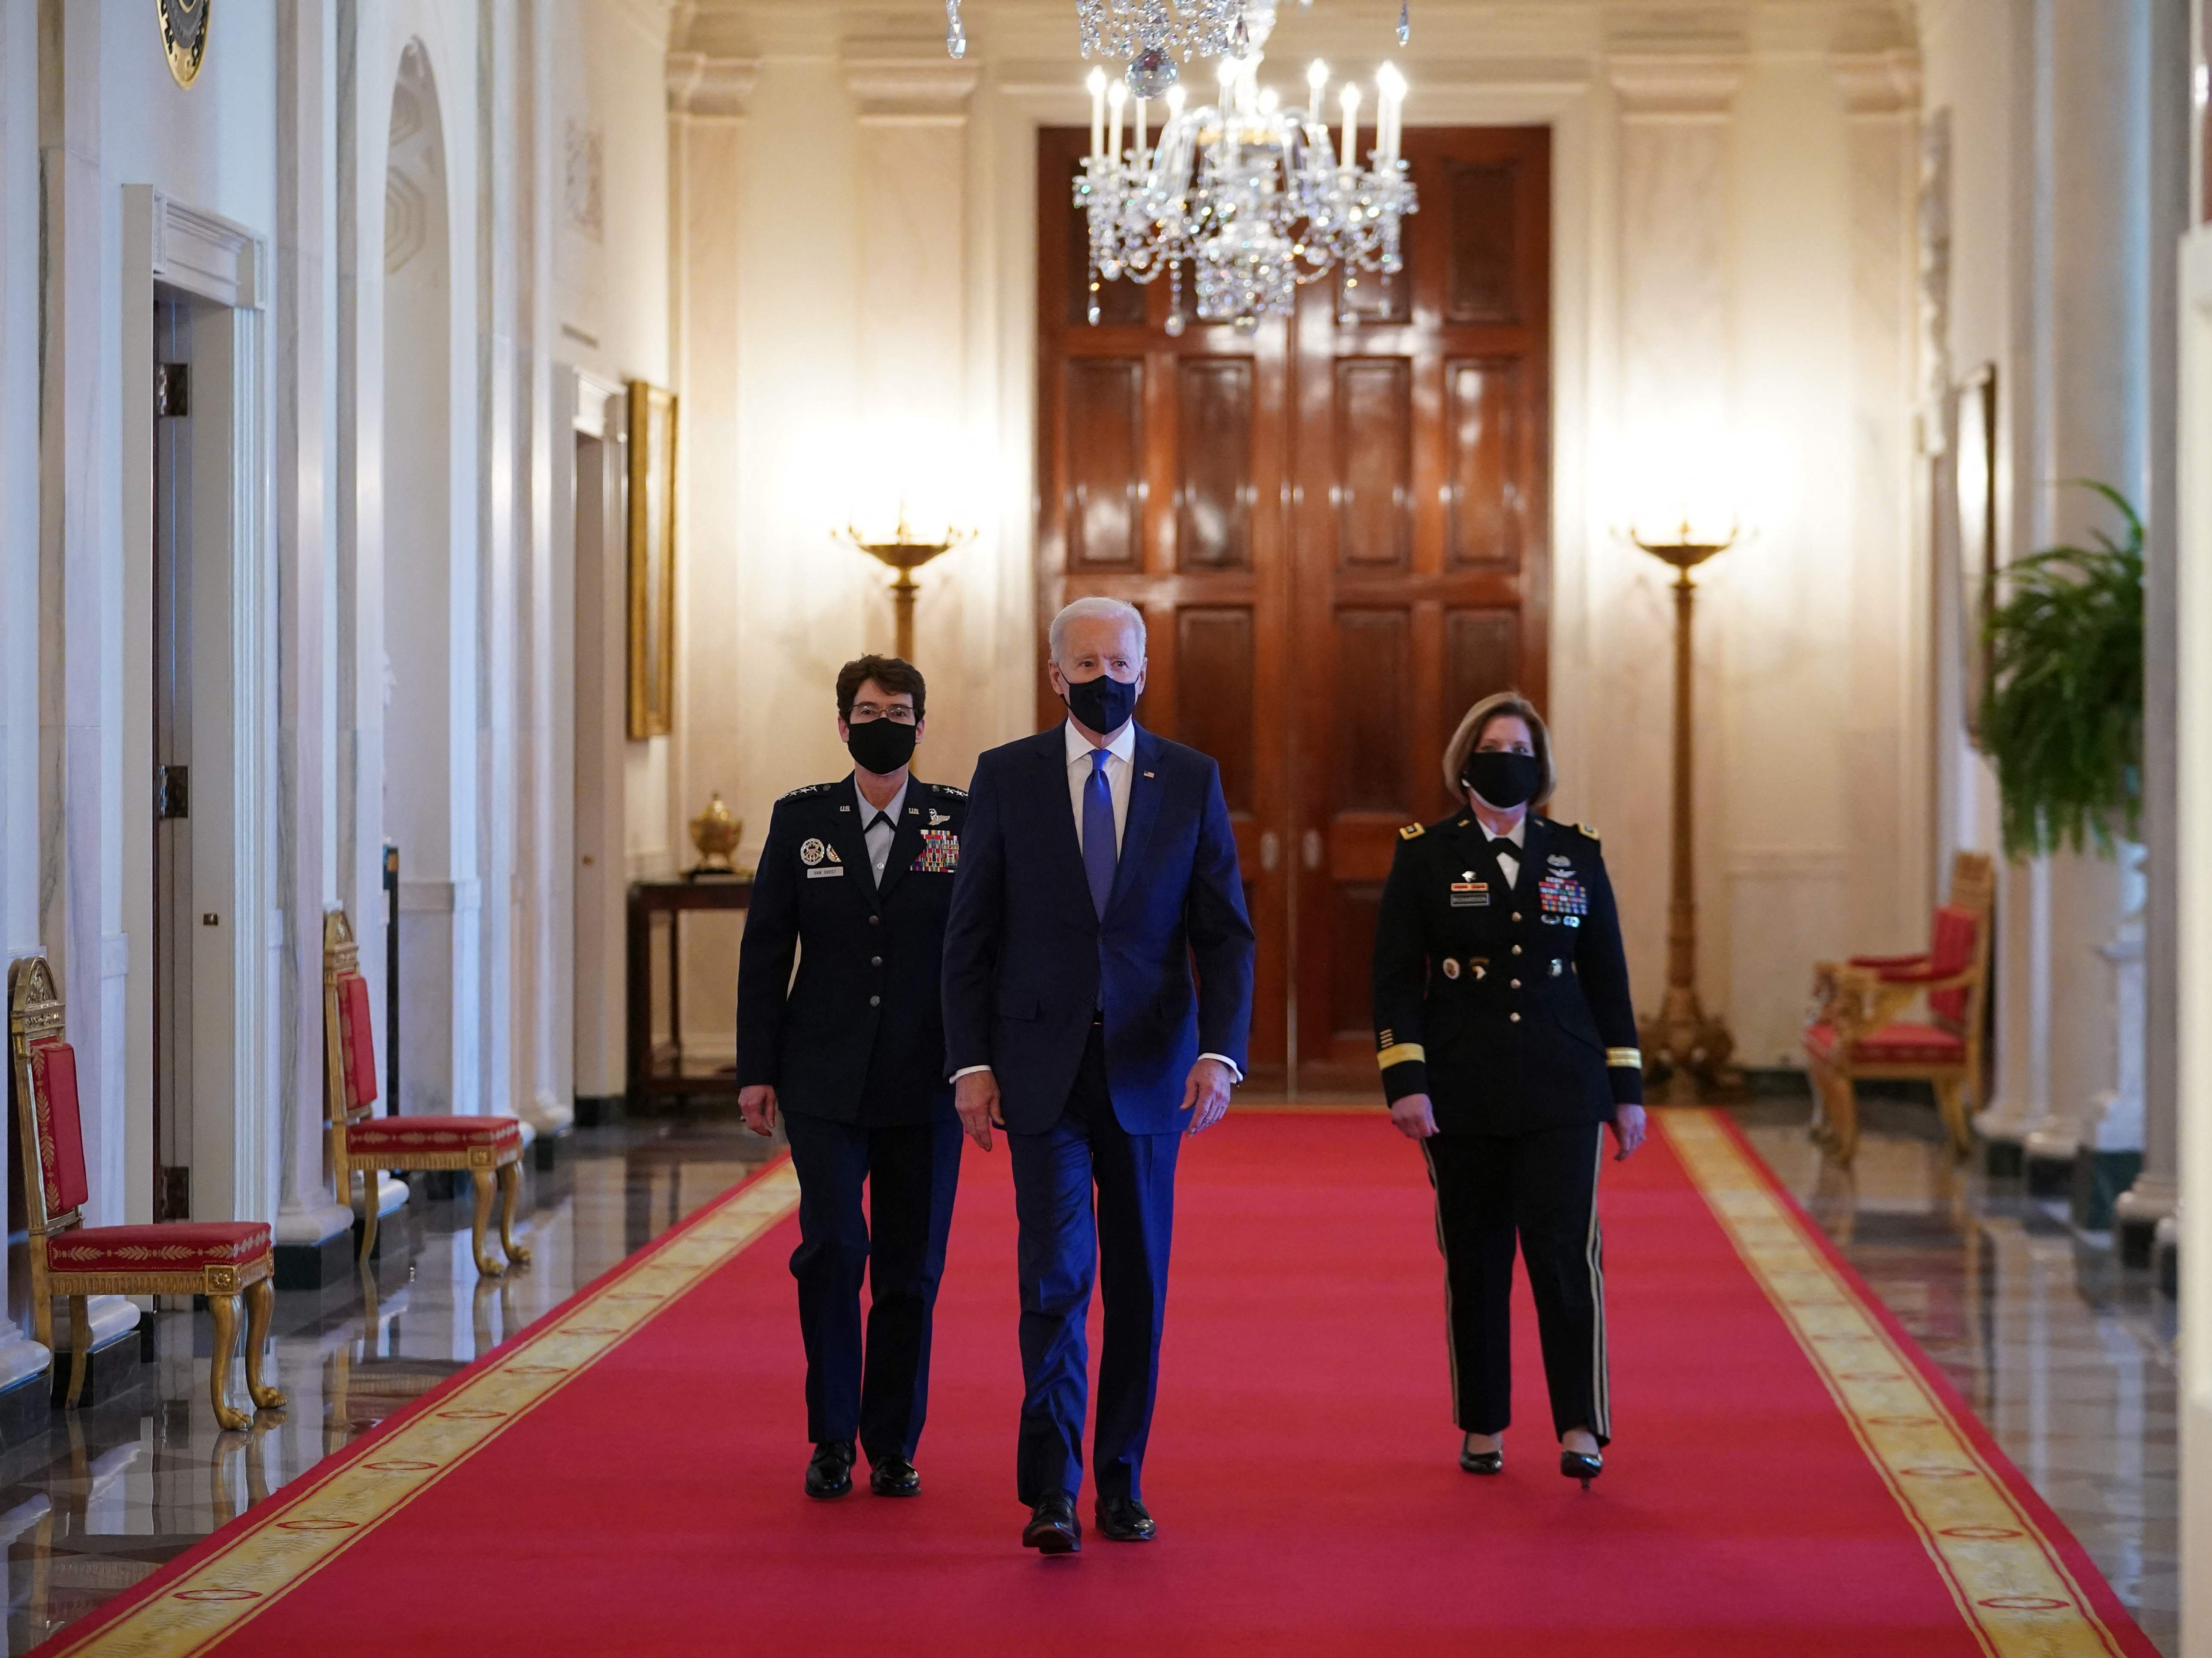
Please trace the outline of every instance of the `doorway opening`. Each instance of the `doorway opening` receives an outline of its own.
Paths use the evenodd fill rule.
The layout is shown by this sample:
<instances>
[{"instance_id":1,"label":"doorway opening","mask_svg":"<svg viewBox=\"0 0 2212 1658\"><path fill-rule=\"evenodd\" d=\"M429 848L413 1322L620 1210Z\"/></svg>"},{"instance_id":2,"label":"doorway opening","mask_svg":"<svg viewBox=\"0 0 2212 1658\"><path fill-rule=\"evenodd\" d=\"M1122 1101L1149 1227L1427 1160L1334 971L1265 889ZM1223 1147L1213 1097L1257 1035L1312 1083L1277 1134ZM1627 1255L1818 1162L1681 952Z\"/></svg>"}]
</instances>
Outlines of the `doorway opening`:
<instances>
[{"instance_id":1,"label":"doorway opening","mask_svg":"<svg viewBox=\"0 0 2212 1658\"><path fill-rule=\"evenodd\" d=\"M1259 942L1252 1045L1254 1084L1310 1095L1374 1089L1369 980L1375 916L1400 826L1450 811L1437 760L1456 720L1480 696L1512 686L1545 706L1550 584L1550 134L1547 128L1412 128L1403 140L1421 209L1405 228L1403 273L1328 277L1301 292L1295 316L1249 331L1199 324L1170 335L1168 284L1103 283L1091 325L1086 225L1068 190L1090 141L1084 129L1046 129L1038 135L1038 586L1042 615L1085 593L1125 598L1146 616L1151 668L1139 716L1150 729L1208 752L1219 764ZM1039 647L1039 723L1063 717L1044 679Z\"/></svg>"}]
</instances>

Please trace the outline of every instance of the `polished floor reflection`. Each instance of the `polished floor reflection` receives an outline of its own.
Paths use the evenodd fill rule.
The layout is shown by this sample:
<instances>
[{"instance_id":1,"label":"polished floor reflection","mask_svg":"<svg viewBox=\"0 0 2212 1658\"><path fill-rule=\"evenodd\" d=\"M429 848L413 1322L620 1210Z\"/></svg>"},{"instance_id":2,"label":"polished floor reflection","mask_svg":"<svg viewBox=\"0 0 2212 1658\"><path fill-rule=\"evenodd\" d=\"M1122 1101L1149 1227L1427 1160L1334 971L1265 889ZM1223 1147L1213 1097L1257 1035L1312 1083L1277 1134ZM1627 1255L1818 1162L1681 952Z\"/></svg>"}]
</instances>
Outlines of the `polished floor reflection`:
<instances>
[{"instance_id":1,"label":"polished floor reflection","mask_svg":"<svg viewBox=\"0 0 2212 1658\"><path fill-rule=\"evenodd\" d=\"M526 1176L532 1266L480 1284L469 1260L468 1204L417 1197L391 1223L374 1281L279 1296L275 1373L291 1405L242 1435L219 1434L206 1407L207 1321L182 1312L157 1313L145 1382L112 1404L56 1418L44 1439L0 1458L0 1535L9 1548L7 1650L20 1652L84 1615L529 1322L757 1168L776 1148L734 1123L647 1121L574 1134L553 1169ZM1752 1142L1948 1375L2077 1536L2161 1650L2175 1651L2178 1598L2173 1307L2143 1273L2122 1272L2108 1252L2082 1245L2053 1209L1950 1162L1924 1109L1874 1105L1854 1173L1828 1164L1806 1138L1804 1104L1783 1101L1739 1108Z\"/></svg>"},{"instance_id":2,"label":"polished floor reflection","mask_svg":"<svg viewBox=\"0 0 2212 1658\"><path fill-rule=\"evenodd\" d=\"M2112 1253L2076 1236L2059 1204L2029 1198L2021 1181L1993 1180L1950 1158L1927 1108L1879 1102L1868 1107L1868 1130L1851 1171L1837 1169L1806 1137L1808 1106L1776 1101L1739 1108L1738 1115L1757 1150L1954 1383L2004 1449L2074 1533L2152 1640L2166 1654L2179 1650L2178 1462L2174 1303L2158 1291L2150 1272L2122 1270Z\"/></svg>"},{"instance_id":3,"label":"polished floor reflection","mask_svg":"<svg viewBox=\"0 0 2212 1658\"><path fill-rule=\"evenodd\" d=\"M544 1313L750 1172L777 1149L735 1123L648 1121L571 1134L553 1169L525 1175L530 1265L495 1281L478 1281L471 1261L468 1199L430 1200L423 1191L386 1223L374 1280L277 1296L274 1382L289 1395L285 1412L262 1414L246 1433L221 1434L205 1403L210 1332L206 1317L170 1310L153 1315L154 1358L143 1384L106 1406L55 1417L44 1439L0 1457L0 1532L9 1558L7 1651L21 1653L120 1592Z\"/></svg>"}]
</instances>

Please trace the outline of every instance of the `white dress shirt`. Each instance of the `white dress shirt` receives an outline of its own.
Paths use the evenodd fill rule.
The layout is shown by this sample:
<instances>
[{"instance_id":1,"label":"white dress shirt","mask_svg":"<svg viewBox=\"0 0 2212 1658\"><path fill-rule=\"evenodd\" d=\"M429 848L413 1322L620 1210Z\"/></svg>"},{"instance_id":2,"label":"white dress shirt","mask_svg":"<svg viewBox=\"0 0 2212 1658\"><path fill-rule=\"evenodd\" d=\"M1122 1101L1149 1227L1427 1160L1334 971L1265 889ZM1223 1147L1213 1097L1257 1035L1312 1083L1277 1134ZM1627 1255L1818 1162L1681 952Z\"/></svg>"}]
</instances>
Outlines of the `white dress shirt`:
<instances>
[{"instance_id":1,"label":"white dress shirt","mask_svg":"<svg viewBox=\"0 0 2212 1658\"><path fill-rule=\"evenodd\" d=\"M1503 851L1494 851L1495 856L1509 887L1517 886L1520 859ZM1516 847L1525 847L1527 815L1524 811L1512 829L1502 838L1510 841ZM1485 826L1484 834L1488 837L1489 830Z\"/></svg>"},{"instance_id":2,"label":"white dress shirt","mask_svg":"<svg viewBox=\"0 0 2212 1658\"><path fill-rule=\"evenodd\" d=\"M1125 722L1105 746L1109 757L1105 768L1114 815L1117 857L1126 837L1126 827L1133 767L1133 753L1136 728L1133 720ZM1079 847L1082 842L1085 793L1094 768L1093 747L1070 720L1063 725L1070 796Z\"/></svg>"},{"instance_id":3,"label":"white dress shirt","mask_svg":"<svg viewBox=\"0 0 2212 1658\"><path fill-rule=\"evenodd\" d=\"M1110 737L1104 749L1109 756L1105 767L1115 821L1117 858L1126 841L1126 828L1133 771L1133 756L1136 727L1132 719ZM1071 809L1079 849L1083 835L1085 790L1094 769L1093 746L1070 720L1063 724ZM1241 1084L1244 1075L1231 1059L1219 1054L1204 1053L1198 1057L1216 1060L1230 1071L1233 1081ZM957 1071L955 1078L992 1069L986 1065Z\"/></svg>"},{"instance_id":4,"label":"white dress shirt","mask_svg":"<svg viewBox=\"0 0 2212 1658\"><path fill-rule=\"evenodd\" d=\"M910 781L902 784L888 805L881 810L891 819L889 824L874 823L873 819L879 809L868 800L855 776L853 781L864 828L864 841L872 863L875 884L880 888Z\"/></svg>"}]
</instances>

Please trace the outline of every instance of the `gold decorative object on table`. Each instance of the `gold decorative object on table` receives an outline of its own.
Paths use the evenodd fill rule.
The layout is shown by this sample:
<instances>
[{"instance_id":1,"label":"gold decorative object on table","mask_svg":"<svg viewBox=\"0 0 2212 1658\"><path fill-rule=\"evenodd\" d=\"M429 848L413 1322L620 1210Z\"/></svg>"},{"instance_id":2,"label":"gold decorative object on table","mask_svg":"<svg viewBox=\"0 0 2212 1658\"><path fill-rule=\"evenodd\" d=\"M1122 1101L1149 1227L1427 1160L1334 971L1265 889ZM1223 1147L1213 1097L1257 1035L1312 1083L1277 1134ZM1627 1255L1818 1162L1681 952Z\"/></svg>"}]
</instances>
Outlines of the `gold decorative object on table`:
<instances>
[{"instance_id":1,"label":"gold decorative object on table","mask_svg":"<svg viewBox=\"0 0 2212 1658\"><path fill-rule=\"evenodd\" d=\"M842 537L897 572L891 588L896 607L896 655L903 661L914 660L914 606L919 589L913 573L951 549L974 538L975 531L947 525L933 535L918 535L911 526L906 501L901 500L896 529L891 539L874 538L849 522L842 532Z\"/></svg>"},{"instance_id":2,"label":"gold decorative object on table","mask_svg":"<svg viewBox=\"0 0 2212 1658\"><path fill-rule=\"evenodd\" d=\"M1668 985L1658 1012L1639 1021L1639 1041L1650 1080L1668 1085L1669 1100L1680 1104L1735 1095L1743 1089L1741 1072L1732 1062L1734 1041L1723 1019L1703 1010L1698 993L1693 825L1693 569L1735 544L1739 531L1735 526L1720 540L1698 540L1686 516L1673 539L1655 542L1631 531L1633 542L1676 570L1671 889L1668 938Z\"/></svg>"},{"instance_id":3,"label":"gold decorative object on table","mask_svg":"<svg viewBox=\"0 0 2212 1658\"><path fill-rule=\"evenodd\" d=\"M743 822L732 817L718 792L714 792L707 809L690 821L690 833L702 861L687 874L690 879L738 875L730 859L742 838Z\"/></svg>"}]
</instances>

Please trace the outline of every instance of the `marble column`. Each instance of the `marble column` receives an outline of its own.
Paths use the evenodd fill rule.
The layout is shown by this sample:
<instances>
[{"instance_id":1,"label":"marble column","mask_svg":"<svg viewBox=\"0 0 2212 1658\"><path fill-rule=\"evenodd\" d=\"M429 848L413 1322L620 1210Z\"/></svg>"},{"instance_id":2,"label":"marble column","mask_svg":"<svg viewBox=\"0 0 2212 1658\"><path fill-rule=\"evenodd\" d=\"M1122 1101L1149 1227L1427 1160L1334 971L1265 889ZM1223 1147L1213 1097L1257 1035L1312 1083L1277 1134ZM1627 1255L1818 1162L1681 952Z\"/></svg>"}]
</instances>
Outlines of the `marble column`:
<instances>
[{"instance_id":1,"label":"marble column","mask_svg":"<svg viewBox=\"0 0 2212 1658\"><path fill-rule=\"evenodd\" d=\"M1617 108L1618 408L1614 454L1592 457L1612 477L1605 506L1613 523L1698 510L1700 530L1724 534L1744 480L1731 471L1735 327L1730 277L1733 111L1745 58L1735 44L1714 42L1710 50L1615 51L1605 65ZM1614 796L1649 804L1657 824L1670 795L1672 617L1668 573L1658 562L1612 534L1591 548L1594 579L1615 596L1597 615L1593 647L1614 664L1619 707L1635 709L1640 739L1617 757L1630 774L1613 784ZM1721 787L1724 780L1714 712L1724 708L1726 636L1713 596L1728 556L1703 571L1695 700L1705 716L1692 763L1697 799L1700 993L1709 1012L1722 1011L1712 993L1729 928ZM1614 876L1632 945L1631 969L1647 1013L1660 1004L1669 889L1666 834L1629 837L1619 850Z\"/></svg>"},{"instance_id":2,"label":"marble column","mask_svg":"<svg viewBox=\"0 0 2212 1658\"><path fill-rule=\"evenodd\" d=\"M276 156L278 197L273 311L276 337L274 494L279 611L277 886L287 919L279 977L280 1203L274 1231L293 1266L288 1282L344 1267L346 1250L323 1248L350 1230L351 1210L336 1198L327 1165L323 1055L322 917L337 890L336 841L328 831L335 787L326 628L335 544L335 497L331 486L332 183L331 15L323 6L284 7L277 13Z\"/></svg>"},{"instance_id":3,"label":"marble column","mask_svg":"<svg viewBox=\"0 0 2212 1658\"><path fill-rule=\"evenodd\" d=\"M2023 455L2042 497L2033 518L2044 533L2014 556L2056 542L2086 545L2093 531L2115 531L2111 509L2075 481L2101 481L2143 502L2148 444L2148 125L2142 121L2149 71L2147 8L2142 0L2037 0L2038 210L2034 240L2036 443ZM2032 1177L2039 1162L2071 1162L2115 1077L2120 1045L2110 968L2098 952L2113 940L2125 914L2118 867L2112 859L2064 853L2051 859L2048 1049L2050 1085L2041 1119L2030 1123L2024 1139Z\"/></svg>"},{"instance_id":4,"label":"marble column","mask_svg":"<svg viewBox=\"0 0 2212 1658\"><path fill-rule=\"evenodd\" d=\"M2142 115L2148 127L2148 487L2146 499L2144 782L2145 875L2152 896L2144 917L2145 1034L2145 1111L2142 1172L2115 1204L2119 1248L2128 1265L2149 1266L2157 1224L2172 1211L2179 1197L2177 1090L2179 918L2172 897L2180 875L2177 791L2178 568L2178 418L2180 310L2178 246L2189 222L2191 118L2189 0L2148 0L2150 81Z\"/></svg>"},{"instance_id":5,"label":"marble column","mask_svg":"<svg viewBox=\"0 0 2212 1658\"><path fill-rule=\"evenodd\" d=\"M760 74L757 60L686 51L666 58L672 204L672 353L675 388L682 397L678 475L685 551L677 562L678 709L672 770L679 818L705 807L710 791L738 800L741 667L750 634L706 622L743 614L738 541L739 480L727 459L738 452L740 230L745 206L733 186L743 162L746 102ZM706 917L684 931L686 1049L734 1056L729 1011L739 928ZM686 847L680 823L672 831L671 844ZM619 974L619 960L610 960L599 970ZM756 841L767 825L752 824Z\"/></svg>"},{"instance_id":6,"label":"marble column","mask_svg":"<svg viewBox=\"0 0 2212 1658\"><path fill-rule=\"evenodd\" d=\"M1846 771L1848 937L1905 949L1923 947L1930 912L1929 611L1925 550L1914 528L1913 434L1916 255L1911 224L1919 176L1917 60L1908 51L1838 54L1831 64L1846 111L1852 262L1853 468L1849 721L1843 758Z\"/></svg>"},{"instance_id":7,"label":"marble column","mask_svg":"<svg viewBox=\"0 0 2212 1658\"><path fill-rule=\"evenodd\" d=\"M0 0L0 961L10 962L38 951L40 936L39 906L40 671L45 619L40 604L41 514L39 369L40 224L38 10L34 0ZM9 1388L33 1380L47 1368L51 1355L13 1323L0 1318L0 1400ZM0 1181L19 1179L15 1135L0 1133Z\"/></svg>"},{"instance_id":8,"label":"marble column","mask_svg":"<svg viewBox=\"0 0 2212 1658\"><path fill-rule=\"evenodd\" d=\"M863 418L870 426L902 440L918 433L921 452L884 457L891 466L924 465L961 452L966 352L967 146L969 100L981 76L975 65L946 58L940 44L848 42L843 62L845 80L860 108L860 282Z\"/></svg>"}]
</instances>

